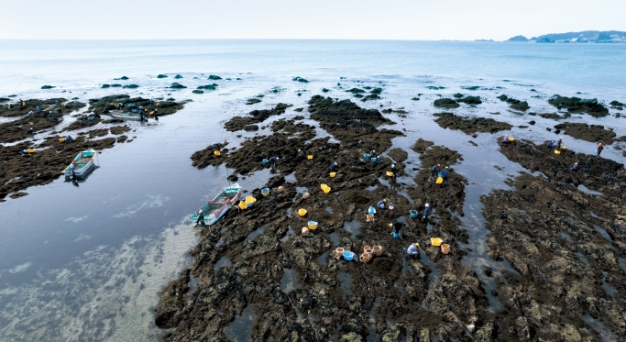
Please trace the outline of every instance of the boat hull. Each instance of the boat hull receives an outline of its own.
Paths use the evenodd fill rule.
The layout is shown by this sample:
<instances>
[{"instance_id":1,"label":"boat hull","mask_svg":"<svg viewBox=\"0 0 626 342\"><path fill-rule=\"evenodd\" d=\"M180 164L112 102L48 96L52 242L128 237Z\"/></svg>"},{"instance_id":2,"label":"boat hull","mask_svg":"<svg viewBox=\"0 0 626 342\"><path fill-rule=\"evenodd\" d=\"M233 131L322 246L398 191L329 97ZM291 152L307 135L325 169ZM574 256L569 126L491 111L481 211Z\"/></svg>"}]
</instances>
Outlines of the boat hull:
<instances>
[{"instance_id":1,"label":"boat hull","mask_svg":"<svg viewBox=\"0 0 626 342\"><path fill-rule=\"evenodd\" d=\"M89 173L95 169L95 159L97 155L96 151L92 149L88 149L79 153L71 163L62 172L64 175L66 180L72 180L73 178L72 171L71 167L73 166L74 175L80 180L88 176Z\"/></svg>"},{"instance_id":2,"label":"boat hull","mask_svg":"<svg viewBox=\"0 0 626 342\"><path fill-rule=\"evenodd\" d=\"M230 208L238 203L241 198L241 192L242 188L237 184L234 184L226 188L212 200L205 204L203 208L204 220L205 224L212 225L219 221L230 209ZM197 221L197 216L194 212L190 217L193 221Z\"/></svg>"},{"instance_id":3,"label":"boat hull","mask_svg":"<svg viewBox=\"0 0 626 342\"><path fill-rule=\"evenodd\" d=\"M141 118L139 114L133 113L125 113L118 111L109 111L108 115L116 119L119 119L127 121L141 121ZM148 115L144 115L144 120L148 119Z\"/></svg>"}]
</instances>

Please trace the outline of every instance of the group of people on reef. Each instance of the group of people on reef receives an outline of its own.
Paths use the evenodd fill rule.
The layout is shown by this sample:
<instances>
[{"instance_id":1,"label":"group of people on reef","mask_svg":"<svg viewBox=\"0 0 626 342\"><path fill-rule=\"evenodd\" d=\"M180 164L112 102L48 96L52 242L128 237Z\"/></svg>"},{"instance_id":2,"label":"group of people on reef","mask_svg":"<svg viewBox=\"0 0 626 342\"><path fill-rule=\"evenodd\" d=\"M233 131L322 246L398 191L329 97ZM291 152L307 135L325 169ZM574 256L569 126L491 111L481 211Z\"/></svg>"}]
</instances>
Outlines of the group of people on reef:
<instances>
[{"instance_id":1,"label":"group of people on reef","mask_svg":"<svg viewBox=\"0 0 626 342\"><path fill-rule=\"evenodd\" d=\"M563 145L563 136L560 136L558 140L558 141L551 140L546 143L546 152L550 151L550 150L554 149L557 151L561 150L561 149ZM597 146L595 151L592 153L595 155L600 156L604 148L603 144L600 141ZM578 162L577 162L569 169L572 171L578 171L580 167ZM508 143L508 137L509 136L505 135L502 140L503 144L506 140Z\"/></svg>"},{"instance_id":2,"label":"group of people on reef","mask_svg":"<svg viewBox=\"0 0 626 342\"><path fill-rule=\"evenodd\" d=\"M449 176L449 166L445 166L440 172L441 164L435 164L431 169L431 176L436 179L441 176L442 180L441 187L443 187L448 184Z\"/></svg>"}]
</instances>

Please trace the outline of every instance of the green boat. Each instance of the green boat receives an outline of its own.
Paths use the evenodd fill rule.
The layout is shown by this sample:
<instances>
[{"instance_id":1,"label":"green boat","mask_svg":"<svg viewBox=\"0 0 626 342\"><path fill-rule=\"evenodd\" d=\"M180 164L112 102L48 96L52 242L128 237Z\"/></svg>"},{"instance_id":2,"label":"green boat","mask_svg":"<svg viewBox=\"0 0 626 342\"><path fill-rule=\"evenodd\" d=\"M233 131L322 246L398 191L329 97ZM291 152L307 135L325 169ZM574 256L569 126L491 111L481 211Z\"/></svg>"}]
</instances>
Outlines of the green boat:
<instances>
[{"instance_id":1,"label":"green boat","mask_svg":"<svg viewBox=\"0 0 626 342\"><path fill-rule=\"evenodd\" d=\"M236 183L227 187L212 200L206 204L195 213L189 216L193 221L197 221L200 212L204 217L204 223L210 225L214 224L225 215L232 206L238 203L241 197L241 192L242 188Z\"/></svg>"}]
</instances>

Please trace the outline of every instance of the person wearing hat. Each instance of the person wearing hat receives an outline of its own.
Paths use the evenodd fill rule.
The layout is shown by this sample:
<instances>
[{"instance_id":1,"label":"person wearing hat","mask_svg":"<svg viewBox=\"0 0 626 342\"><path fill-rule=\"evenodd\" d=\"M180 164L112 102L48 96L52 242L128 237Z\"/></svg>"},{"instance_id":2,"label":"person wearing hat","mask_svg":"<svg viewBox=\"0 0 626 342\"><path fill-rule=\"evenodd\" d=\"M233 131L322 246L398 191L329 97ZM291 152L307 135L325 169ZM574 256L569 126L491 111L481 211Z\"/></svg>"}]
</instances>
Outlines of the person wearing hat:
<instances>
[{"instance_id":1,"label":"person wearing hat","mask_svg":"<svg viewBox=\"0 0 626 342\"><path fill-rule=\"evenodd\" d=\"M552 140L550 142L549 140L546 146L546 151L548 151L554 146L556 142Z\"/></svg>"},{"instance_id":2,"label":"person wearing hat","mask_svg":"<svg viewBox=\"0 0 626 342\"><path fill-rule=\"evenodd\" d=\"M269 159L270 164L272 168L275 168L277 164L278 157L277 157L274 155L272 155Z\"/></svg>"},{"instance_id":3,"label":"person wearing hat","mask_svg":"<svg viewBox=\"0 0 626 342\"><path fill-rule=\"evenodd\" d=\"M440 164L436 164L438 165L434 165L431 169L431 176L436 177L439 171Z\"/></svg>"},{"instance_id":4,"label":"person wearing hat","mask_svg":"<svg viewBox=\"0 0 626 342\"><path fill-rule=\"evenodd\" d=\"M369 155L370 155L371 159L372 158L378 157L377 156L376 150L372 149Z\"/></svg>"},{"instance_id":5,"label":"person wearing hat","mask_svg":"<svg viewBox=\"0 0 626 342\"><path fill-rule=\"evenodd\" d=\"M572 171L577 171L579 170L579 166L577 162L569 169Z\"/></svg>"},{"instance_id":6,"label":"person wearing hat","mask_svg":"<svg viewBox=\"0 0 626 342\"><path fill-rule=\"evenodd\" d=\"M562 149L561 148L563 137L561 136L558 141L557 144L556 150L557 149L558 150Z\"/></svg>"},{"instance_id":7,"label":"person wearing hat","mask_svg":"<svg viewBox=\"0 0 626 342\"><path fill-rule=\"evenodd\" d=\"M443 179L442 188L446 183L447 185L449 173L449 168L447 165L443 171L442 170L441 176Z\"/></svg>"},{"instance_id":8,"label":"person wearing hat","mask_svg":"<svg viewBox=\"0 0 626 342\"><path fill-rule=\"evenodd\" d=\"M604 148L602 143L600 143L602 142L598 143L597 152L597 154L599 157L603 149Z\"/></svg>"},{"instance_id":9,"label":"person wearing hat","mask_svg":"<svg viewBox=\"0 0 626 342\"><path fill-rule=\"evenodd\" d=\"M377 207L380 209L385 209L386 203L387 205L387 201L386 199L382 199L384 200L380 200L377 204Z\"/></svg>"},{"instance_id":10,"label":"person wearing hat","mask_svg":"<svg viewBox=\"0 0 626 342\"><path fill-rule=\"evenodd\" d=\"M407 253L407 255L417 258L419 254L418 247L419 247L419 243L413 243L408 248L404 248L403 246L403 250Z\"/></svg>"},{"instance_id":11,"label":"person wearing hat","mask_svg":"<svg viewBox=\"0 0 626 342\"><path fill-rule=\"evenodd\" d=\"M338 164L335 160L335 162L331 163L329 167L330 171L334 171L338 168Z\"/></svg>"},{"instance_id":12,"label":"person wearing hat","mask_svg":"<svg viewBox=\"0 0 626 342\"><path fill-rule=\"evenodd\" d=\"M392 164L391 167L391 171L393 175L393 181L396 182L397 174L397 169L395 164Z\"/></svg>"},{"instance_id":13,"label":"person wearing hat","mask_svg":"<svg viewBox=\"0 0 626 342\"><path fill-rule=\"evenodd\" d=\"M431 210L428 203L426 203L425 206L424 212L423 216L422 221L427 221L431 213Z\"/></svg>"},{"instance_id":14,"label":"person wearing hat","mask_svg":"<svg viewBox=\"0 0 626 342\"><path fill-rule=\"evenodd\" d=\"M391 222L389 225L392 229L392 231L391 236L392 234L394 238L400 238L400 231L402 227L402 223L401 223L396 220L394 220L392 224Z\"/></svg>"},{"instance_id":15,"label":"person wearing hat","mask_svg":"<svg viewBox=\"0 0 626 342\"><path fill-rule=\"evenodd\" d=\"M201 207L198 211L197 215L197 219L195 225L196 227L198 224L202 224L200 225L205 226L204 217L204 213Z\"/></svg>"}]
</instances>

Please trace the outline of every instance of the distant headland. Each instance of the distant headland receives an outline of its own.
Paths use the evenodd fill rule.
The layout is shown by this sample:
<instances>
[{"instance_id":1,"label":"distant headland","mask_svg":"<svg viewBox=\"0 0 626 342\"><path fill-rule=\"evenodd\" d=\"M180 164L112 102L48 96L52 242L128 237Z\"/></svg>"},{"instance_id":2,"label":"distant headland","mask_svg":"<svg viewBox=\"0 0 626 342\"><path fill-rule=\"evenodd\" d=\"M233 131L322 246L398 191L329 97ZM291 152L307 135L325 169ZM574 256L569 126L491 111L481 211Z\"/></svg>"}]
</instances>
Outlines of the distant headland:
<instances>
[{"instance_id":1,"label":"distant headland","mask_svg":"<svg viewBox=\"0 0 626 342\"><path fill-rule=\"evenodd\" d=\"M507 42L521 42L544 43L626 43L626 32L622 31L583 31L579 32L574 32L551 34L544 35L537 37L533 37L529 39L524 36L520 35L508 39Z\"/></svg>"}]
</instances>

